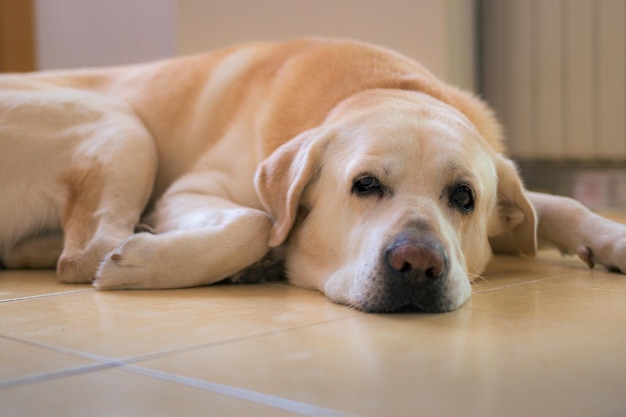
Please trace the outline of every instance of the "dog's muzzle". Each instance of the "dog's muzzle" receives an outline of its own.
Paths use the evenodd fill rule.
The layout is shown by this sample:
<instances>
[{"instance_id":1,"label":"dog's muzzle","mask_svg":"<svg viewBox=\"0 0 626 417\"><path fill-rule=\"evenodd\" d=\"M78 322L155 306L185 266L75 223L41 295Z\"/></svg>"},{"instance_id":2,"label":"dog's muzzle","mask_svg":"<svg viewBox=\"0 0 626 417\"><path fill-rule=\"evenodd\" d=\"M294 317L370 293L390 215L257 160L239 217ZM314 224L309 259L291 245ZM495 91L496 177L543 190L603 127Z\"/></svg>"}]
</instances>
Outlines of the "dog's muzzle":
<instances>
[{"instance_id":1,"label":"dog's muzzle","mask_svg":"<svg viewBox=\"0 0 626 417\"><path fill-rule=\"evenodd\" d=\"M393 238L389 244L384 248L380 257L379 266L376 277L369 282L360 304L361 309L368 312L382 312L419 311L432 313L448 311L455 307L447 295L449 262L445 248L439 240L430 232L422 232L413 231L402 233Z\"/></svg>"}]
</instances>

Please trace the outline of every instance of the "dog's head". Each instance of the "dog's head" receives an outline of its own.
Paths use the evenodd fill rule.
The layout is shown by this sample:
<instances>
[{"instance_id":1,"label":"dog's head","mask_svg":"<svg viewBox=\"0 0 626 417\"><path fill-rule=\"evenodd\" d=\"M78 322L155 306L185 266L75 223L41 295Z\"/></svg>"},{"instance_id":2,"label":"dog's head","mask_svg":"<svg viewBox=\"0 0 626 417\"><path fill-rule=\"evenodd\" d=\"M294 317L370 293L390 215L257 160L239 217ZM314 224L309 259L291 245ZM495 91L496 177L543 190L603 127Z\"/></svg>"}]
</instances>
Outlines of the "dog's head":
<instances>
[{"instance_id":1,"label":"dog's head","mask_svg":"<svg viewBox=\"0 0 626 417\"><path fill-rule=\"evenodd\" d=\"M521 251L531 254L535 252L535 213L524 196L521 184L513 165L495 151L466 117L454 108L422 93L396 90L371 90L353 96L336 107L322 125L301 134L275 151L258 169L256 181L259 196L274 220L269 246L286 245L286 273L294 284L320 290L334 301L372 312L396 311L408 308L429 312L450 311L462 305L471 294L470 277L482 273L491 256L488 236L511 230Z\"/></svg>"}]
</instances>

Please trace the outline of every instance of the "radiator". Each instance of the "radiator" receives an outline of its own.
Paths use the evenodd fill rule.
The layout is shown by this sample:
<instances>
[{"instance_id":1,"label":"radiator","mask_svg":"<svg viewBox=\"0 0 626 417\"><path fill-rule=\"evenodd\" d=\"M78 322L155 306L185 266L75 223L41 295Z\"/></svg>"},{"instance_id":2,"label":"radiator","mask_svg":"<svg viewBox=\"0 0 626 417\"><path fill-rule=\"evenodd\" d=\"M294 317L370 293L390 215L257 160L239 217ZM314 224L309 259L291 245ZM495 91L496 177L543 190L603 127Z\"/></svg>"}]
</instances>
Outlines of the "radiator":
<instances>
[{"instance_id":1,"label":"radiator","mask_svg":"<svg viewBox=\"0 0 626 417\"><path fill-rule=\"evenodd\" d=\"M483 96L494 107L506 130L508 147L512 156L521 159L555 161L603 161L626 162L626 0L481 0L481 24L480 47L482 52L481 87Z\"/></svg>"}]
</instances>

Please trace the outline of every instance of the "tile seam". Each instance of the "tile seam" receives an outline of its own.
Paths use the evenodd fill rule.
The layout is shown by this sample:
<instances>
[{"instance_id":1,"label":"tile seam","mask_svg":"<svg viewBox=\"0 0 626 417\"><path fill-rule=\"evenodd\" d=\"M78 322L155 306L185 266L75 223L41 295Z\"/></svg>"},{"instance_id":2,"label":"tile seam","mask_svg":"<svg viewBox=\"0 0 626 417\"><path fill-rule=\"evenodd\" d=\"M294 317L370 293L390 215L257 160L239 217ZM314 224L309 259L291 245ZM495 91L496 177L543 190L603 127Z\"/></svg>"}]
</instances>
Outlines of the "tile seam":
<instances>
[{"instance_id":1,"label":"tile seam","mask_svg":"<svg viewBox=\"0 0 626 417\"><path fill-rule=\"evenodd\" d=\"M11 302L22 301L51 297L76 293L81 292L94 291L90 288L85 288L87 289L82 289L66 291L53 293L41 294L28 296L18 297L0 300L0 304Z\"/></svg>"},{"instance_id":2,"label":"tile seam","mask_svg":"<svg viewBox=\"0 0 626 417\"><path fill-rule=\"evenodd\" d=\"M60 378L66 376L64 372L77 373L81 373L80 369L85 368L87 373L92 371L87 368L103 367L107 368L125 366L131 366L136 363L157 359L164 357L196 351L213 347L242 342L260 337L264 337L296 330L334 322L352 318L353 316L339 318L282 329L268 331L214 342L204 343L158 352L132 356L120 359L116 359L56 345L39 342L6 335L0 335L0 339L10 340L15 342L22 343L59 353L76 357L96 362L96 364L88 365L76 369L72 368L46 373L38 374L23 378L8 379L0 382L0 389L9 386L27 384L52 379Z\"/></svg>"},{"instance_id":3,"label":"tile seam","mask_svg":"<svg viewBox=\"0 0 626 417\"><path fill-rule=\"evenodd\" d=\"M522 286L555 279L564 277L570 275L567 273L557 275L533 280L514 283L496 287L479 290L473 292L472 294L477 294L487 292L491 292L499 290Z\"/></svg>"},{"instance_id":4,"label":"tile seam","mask_svg":"<svg viewBox=\"0 0 626 417\"><path fill-rule=\"evenodd\" d=\"M142 375L151 378L165 381L236 399L295 413L306 416L316 417L320 416L333 417L356 417L356 415L286 398L263 393L256 391L230 386L208 381L161 371L134 365L124 365L120 369L125 371Z\"/></svg>"}]
</instances>

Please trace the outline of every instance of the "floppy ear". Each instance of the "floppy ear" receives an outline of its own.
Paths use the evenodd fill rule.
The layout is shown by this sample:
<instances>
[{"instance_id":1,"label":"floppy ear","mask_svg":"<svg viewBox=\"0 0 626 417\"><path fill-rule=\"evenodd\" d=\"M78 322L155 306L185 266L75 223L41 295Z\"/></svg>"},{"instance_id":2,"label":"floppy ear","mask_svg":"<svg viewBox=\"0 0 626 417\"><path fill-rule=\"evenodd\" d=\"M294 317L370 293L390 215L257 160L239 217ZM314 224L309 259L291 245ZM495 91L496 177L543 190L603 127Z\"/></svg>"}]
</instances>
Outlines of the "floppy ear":
<instances>
[{"instance_id":1,"label":"floppy ear","mask_svg":"<svg viewBox=\"0 0 626 417\"><path fill-rule=\"evenodd\" d=\"M533 207L525 195L523 186L513 162L498 154L496 161L496 168L498 176L497 204L496 211L490 220L489 229L489 238L511 232L515 244L522 253L529 256L535 256L537 249L537 217Z\"/></svg>"},{"instance_id":2,"label":"floppy ear","mask_svg":"<svg viewBox=\"0 0 626 417\"><path fill-rule=\"evenodd\" d=\"M304 132L282 145L260 164L255 176L255 187L263 205L272 218L274 224L270 233L269 246L274 247L281 245L286 239L294 223L301 195L305 187L318 170L322 154L330 139L330 134L321 128L315 128Z\"/></svg>"}]
</instances>

